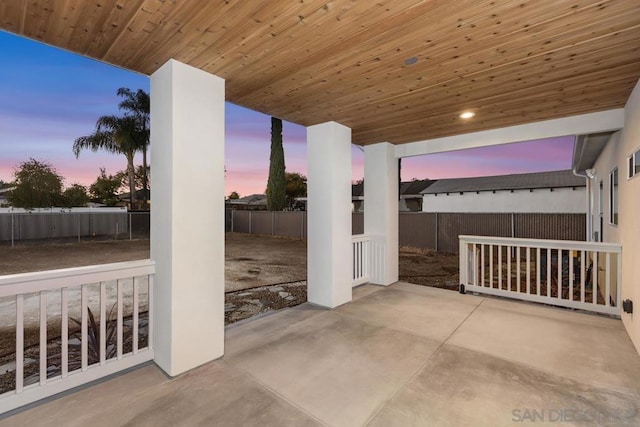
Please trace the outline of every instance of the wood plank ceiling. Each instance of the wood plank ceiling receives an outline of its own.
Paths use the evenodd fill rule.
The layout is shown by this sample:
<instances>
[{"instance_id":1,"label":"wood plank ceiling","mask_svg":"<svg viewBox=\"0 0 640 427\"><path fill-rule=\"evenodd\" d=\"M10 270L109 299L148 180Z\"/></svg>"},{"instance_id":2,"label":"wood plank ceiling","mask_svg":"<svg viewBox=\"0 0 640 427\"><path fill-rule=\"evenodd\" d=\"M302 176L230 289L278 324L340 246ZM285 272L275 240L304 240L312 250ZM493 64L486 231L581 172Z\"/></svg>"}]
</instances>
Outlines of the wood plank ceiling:
<instances>
[{"instance_id":1,"label":"wood plank ceiling","mask_svg":"<svg viewBox=\"0 0 640 427\"><path fill-rule=\"evenodd\" d=\"M386 140L395 144L622 107L640 76L640 0L340 0L200 1L191 0L0 0L0 28L144 74L151 74L171 57L227 79L227 101L304 125L334 120L352 128L354 142L362 145ZM462 110L473 110L477 115L467 122L457 117Z\"/></svg>"}]
</instances>

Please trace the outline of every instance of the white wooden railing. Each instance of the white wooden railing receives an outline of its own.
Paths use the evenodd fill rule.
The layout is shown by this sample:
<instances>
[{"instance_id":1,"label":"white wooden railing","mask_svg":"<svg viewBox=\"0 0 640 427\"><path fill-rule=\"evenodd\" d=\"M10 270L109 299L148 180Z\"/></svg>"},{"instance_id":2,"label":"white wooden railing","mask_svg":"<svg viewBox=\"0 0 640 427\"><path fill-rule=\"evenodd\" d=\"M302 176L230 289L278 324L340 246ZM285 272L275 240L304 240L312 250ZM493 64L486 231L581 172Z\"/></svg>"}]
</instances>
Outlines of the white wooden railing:
<instances>
[{"instance_id":1,"label":"white wooden railing","mask_svg":"<svg viewBox=\"0 0 640 427\"><path fill-rule=\"evenodd\" d=\"M0 365L5 366L0 375L15 376L15 388L0 391L0 414L5 412L153 359L153 283L155 264L152 260L137 261L10 275L0 277L0 314L3 324L0 332L6 334L15 331L15 349L0 348Z\"/></svg>"},{"instance_id":2,"label":"white wooden railing","mask_svg":"<svg viewBox=\"0 0 640 427\"><path fill-rule=\"evenodd\" d=\"M356 286L368 282L370 279L371 265L371 240L369 236L364 234L362 235L356 235L352 236L353 269L352 280L352 286Z\"/></svg>"},{"instance_id":3,"label":"white wooden railing","mask_svg":"<svg viewBox=\"0 0 640 427\"><path fill-rule=\"evenodd\" d=\"M460 235L459 239L460 251L460 284L465 286L465 291L494 295L565 307L585 310L619 316L621 312L621 245L595 242L563 241L472 236Z\"/></svg>"}]
</instances>

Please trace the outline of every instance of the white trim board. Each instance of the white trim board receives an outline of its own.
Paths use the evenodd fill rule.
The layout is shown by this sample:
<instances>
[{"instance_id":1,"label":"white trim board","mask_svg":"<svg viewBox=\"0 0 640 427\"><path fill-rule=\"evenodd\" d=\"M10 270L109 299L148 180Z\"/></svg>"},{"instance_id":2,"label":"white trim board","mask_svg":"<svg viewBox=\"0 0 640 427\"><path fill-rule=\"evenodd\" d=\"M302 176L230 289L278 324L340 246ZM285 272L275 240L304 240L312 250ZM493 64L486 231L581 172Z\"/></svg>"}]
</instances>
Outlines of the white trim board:
<instances>
[{"instance_id":1,"label":"white trim board","mask_svg":"<svg viewBox=\"0 0 640 427\"><path fill-rule=\"evenodd\" d=\"M617 130L623 128L625 119L624 109L614 109L605 111L574 116L482 131L396 145L395 150L395 157L400 158L489 146L556 137L594 133Z\"/></svg>"}]
</instances>

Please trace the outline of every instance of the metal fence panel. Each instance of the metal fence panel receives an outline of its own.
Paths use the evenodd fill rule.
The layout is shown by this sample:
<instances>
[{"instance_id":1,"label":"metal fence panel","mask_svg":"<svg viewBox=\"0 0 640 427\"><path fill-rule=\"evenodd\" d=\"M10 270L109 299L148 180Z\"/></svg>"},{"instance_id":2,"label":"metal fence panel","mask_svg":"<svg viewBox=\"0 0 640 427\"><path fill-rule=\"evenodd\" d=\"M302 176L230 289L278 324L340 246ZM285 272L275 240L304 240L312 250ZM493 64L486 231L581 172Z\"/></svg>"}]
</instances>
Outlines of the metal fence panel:
<instances>
[{"instance_id":1,"label":"metal fence panel","mask_svg":"<svg viewBox=\"0 0 640 427\"><path fill-rule=\"evenodd\" d=\"M80 227L80 235L83 236L87 236L91 235L91 219L88 215L78 214L77 219L79 221Z\"/></svg>"},{"instance_id":2,"label":"metal fence panel","mask_svg":"<svg viewBox=\"0 0 640 427\"><path fill-rule=\"evenodd\" d=\"M57 215L52 215L52 225L53 237L64 237L77 236L77 227L78 219L76 214L70 213L65 214Z\"/></svg>"},{"instance_id":3,"label":"metal fence panel","mask_svg":"<svg viewBox=\"0 0 640 427\"><path fill-rule=\"evenodd\" d=\"M528 214L514 214L514 237L519 238L547 239L560 240L571 240L582 241L586 240L586 216L583 214L555 214L532 213Z\"/></svg>"},{"instance_id":4,"label":"metal fence panel","mask_svg":"<svg viewBox=\"0 0 640 427\"><path fill-rule=\"evenodd\" d=\"M150 211L144 211L142 212L129 212L129 216L130 222L129 224L131 236L150 236Z\"/></svg>"},{"instance_id":5,"label":"metal fence panel","mask_svg":"<svg viewBox=\"0 0 640 427\"><path fill-rule=\"evenodd\" d=\"M304 212L304 215L302 219L303 221L302 228L303 232L302 239L307 239L308 227L307 228L308 221L308 217L306 212Z\"/></svg>"},{"instance_id":6,"label":"metal fence panel","mask_svg":"<svg viewBox=\"0 0 640 427\"><path fill-rule=\"evenodd\" d=\"M301 211L292 211L288 212L272 212L274 214L274 235L280 236L301 238L304 234L303 228L305 212Z\"/></svg>"},{"instance_id":7,"label":"metal fence panel","mask_svg":"<svg viewBox=\"0 0 640 427\"><path fill-rule=\"evenodd\" d=\"M233 210L231 209L225 209L225 232L231 232L233 227Z\"/></svg>"},{"instance_id":8,"label":"metal fence panel","mask_svg":"<svg viewBox=\"0 0 640 427\"><path fill-rule=\"evenodd\" d=\"M14 223L16 227L16 234L20 240L33 239L49 238L53 237L51 223L51 218L50 214L36 213L32 214L20 214L16 215L16 220Z\"/></svg>"},{"instance_id":9,"label":"metal fence panel","mask_svg":"<svg viewBox=\"0 0 640 427\"><path fill-rule=\"evenodd\" d=\"M234 210L232 214L232 231L242 233L251 233L250 221L251 219L251 211L246 211Z\"/></svg>"},{"instance_id":10,"label":"metal fence panel","mask_svg":"<svg viewBox=\"0 0 640 427\"><path fill-rule=\"evenodd\" d=\"M274 235L274 217L273 212L267 211L252 211L251 214L251 234L270 235Z\"/></svg>"},{"instance_id":11,"label":"metal fence panel","mask_svg":"<svg viewBox=\"0 0 640 427\"><path fill-rule=\"evenodd\" d=\"M433 213L399 213L399 245L427 249L437 249L436 234L436 220L437 214Z\"/></svg>"},{"instance_id":12,"label":"metal fence panel","mask_svg":"<svg viewBox=\"0 0 640 427\"><path fill-rule=\"evenodd\" d=\"M128 220L127 215L106 213L95 213L90 215L90 233L92 236L109 235L118 235L122 233L128 233Z\"/></svg>"},{"instance_id":13,"label":"metal fence panel","mask_svg":"<svg viewBox=\"0 0 640 427\"><path fill-rule=\"evenodd\" d=\"M14 217L13 219L11 215L0 215L0 241L5 241L11 240L12 236L13 224Z\"/></svg>"},{"instance_id":14,"label":"metal fence panel","mask_svg":"<svg viewBox=\"0 0 640 427\"><path fill-rule=\"evenodd\" d=\"M358 213L352 213L352 235L364 234L364 214L360 212Z\"/></svg>"},{"instance_id":15,"label":"metal fence panel","mask_svg":"<svg viewBox=\"0 0 640 427\"><path fill-rule=\"evenodd\" d=\"M439 213L437 226L438 230L438 250L444 252L459 252L459 246L458 235L464 235L490 236L503 237L510 237L512 233L511 218L511 214L495 213Z\"/></svg>"}]
</instances>

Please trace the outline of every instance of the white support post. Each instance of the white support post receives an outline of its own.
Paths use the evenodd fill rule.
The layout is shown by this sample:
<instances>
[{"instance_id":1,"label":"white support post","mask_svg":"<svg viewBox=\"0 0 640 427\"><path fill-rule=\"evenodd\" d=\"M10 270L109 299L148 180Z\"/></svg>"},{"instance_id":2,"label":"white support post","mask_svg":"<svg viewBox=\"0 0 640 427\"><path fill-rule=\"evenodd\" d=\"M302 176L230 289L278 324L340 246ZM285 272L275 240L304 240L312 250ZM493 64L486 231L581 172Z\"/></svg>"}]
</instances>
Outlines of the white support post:
<instances>
[{"instance_id":1,"label":"white support post","mask_svg":"<svg viewBox=\"0 0 640 427\"><path fill-rule=\"evenodd\" d=\"M307 132L308 183L308 224L307 228L308 274L308 301L321 306L333 308L350 301L352 297L352 282L351 203L351 129L334 122L328 122L308 127Z\"/></svg>"},{"instance_id":2,"label":"white support post","mask_svg":"<svg viewBox=\"0 0 640 427\"><path fill-rule=\"evenodd\" d=\"M153 181L151 219L151 257L157 262L153 298L154 334L155 362L170 376L177 375L222 356L224 351L224 118L225 83L223 79L174 60L169 60L151 76L151 105L152 177Z\"/></svg>"},{"instance_id":3,"label":"white support post","mask_svg":"<svg viewBox=\"0 0 640 427\"><path fill-rule=\"evenodd\" d=\"M391 143L379 143L365 146L364 209L364 233L372 237L372 243L377 249L376 253L382 254L379 258L371 261L374 265L371 282L386 286L398 281L398 202L399 198L398 161L394 156L395 148Z\"/></svg>"}]
</instances>

